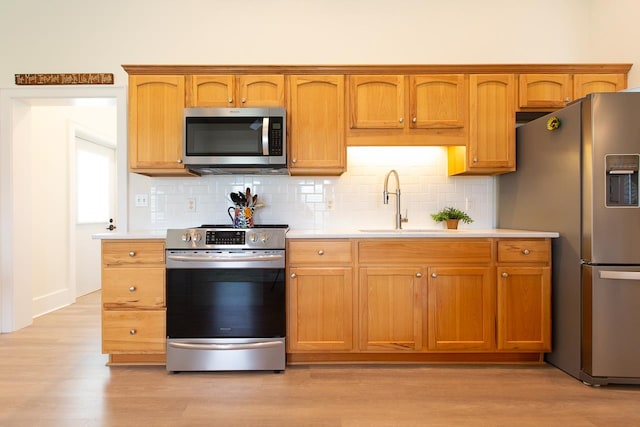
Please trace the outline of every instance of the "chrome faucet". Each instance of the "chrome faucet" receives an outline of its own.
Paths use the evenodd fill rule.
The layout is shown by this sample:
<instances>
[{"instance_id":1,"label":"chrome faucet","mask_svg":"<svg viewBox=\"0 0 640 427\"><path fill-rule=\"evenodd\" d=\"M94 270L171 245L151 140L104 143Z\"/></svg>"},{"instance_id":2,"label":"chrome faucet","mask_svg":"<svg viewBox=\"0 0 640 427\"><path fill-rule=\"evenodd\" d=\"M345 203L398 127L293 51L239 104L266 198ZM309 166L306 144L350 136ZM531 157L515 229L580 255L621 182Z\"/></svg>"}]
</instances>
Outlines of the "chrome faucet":
<instances>
[{"instance_id":1,"label":"chrome faucet","mask_svg":"<svg viewBox=\"0 0 640 427\"><path fill-rule=\"evenodd\" d=\"M408 218L406 217L403 218L401 214L401 196L399 178L397 171L392 169L386 174L385 178L383 194L383 203L388 204L390 194L388 190L388 183L390 175L393 174L395 177L396 185L396 189L395 193L396 199L395 225L395 229L402 229L402 222L408 222Z\"/></svg>"}]
</instances>

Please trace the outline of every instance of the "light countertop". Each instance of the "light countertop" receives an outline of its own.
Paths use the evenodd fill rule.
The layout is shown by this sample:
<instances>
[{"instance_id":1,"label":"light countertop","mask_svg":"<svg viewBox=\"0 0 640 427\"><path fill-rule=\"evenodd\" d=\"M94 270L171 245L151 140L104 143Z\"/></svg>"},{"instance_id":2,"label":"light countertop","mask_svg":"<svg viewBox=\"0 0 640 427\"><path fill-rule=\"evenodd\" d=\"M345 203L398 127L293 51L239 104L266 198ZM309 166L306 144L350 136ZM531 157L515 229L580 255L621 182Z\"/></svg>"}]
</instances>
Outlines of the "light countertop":
<instances>
[{"instance_id":1,"label":"light countertop","mask_svg":"<svg viewBox=\"0 0 640 427\"><path fill-rule=\"evenodd\" d=\"M456 230L436 229L403 229L398 231L390 229L371 229L363 230L353 229L329 230L302 230L290 229L287 234L287 239L295 239L324 238L328 239L343 238L360 239L367 238L556 238L560 236L558 232L500 229L460 229ZM166 239L166 231L140 231L127 233L103 233L92 235L93 239L115 240L136 239Z\"/></svg>"},{"instance_id":2,"label":"light countertop","mask_svg":"<svg viewBox=\"0 0 640 427\"><path fill-rule=\"evenodd\" d=\"M547 232L520 230L504 229L468 229L448 230L444 229L410 229L394 230L374 229L352 230L290 230L287 234L287 239L320 238L555 238L559 237L559 233L555 232Z\"/></svg>"},{"instance_id":3,"label":"light countertop","mask_svg":"<svg viewBox=\"0 0 640 427\"><path fill-rule=\"evenodd\" d=\"M166 239L166 231L147 231L127 232L101 233L92 235L92 239L109 240L125 240L130 239L134 240L147 239Z\"/></svg>"}]
</instances>

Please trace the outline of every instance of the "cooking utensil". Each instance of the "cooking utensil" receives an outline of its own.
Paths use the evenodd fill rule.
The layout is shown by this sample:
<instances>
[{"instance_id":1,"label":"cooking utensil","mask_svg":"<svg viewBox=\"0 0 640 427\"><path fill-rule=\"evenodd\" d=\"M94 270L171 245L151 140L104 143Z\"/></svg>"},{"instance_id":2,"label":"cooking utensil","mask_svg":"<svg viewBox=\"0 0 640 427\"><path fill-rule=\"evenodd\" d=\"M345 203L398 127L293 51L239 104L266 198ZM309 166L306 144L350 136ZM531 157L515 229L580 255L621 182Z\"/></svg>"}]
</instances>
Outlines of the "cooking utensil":
<instances>
[{"instance_id":1,"label":"cooking utensil","mask_svg":"<svg viewBox=\"0 0 640 427\"><path fill-rule=\"evenodd\" d=\"M233 192L231 194L230 192L230 197L233 203L237 206L238 206L241 204L241 200L237 193Z\"/></svg>"}]
</instances>

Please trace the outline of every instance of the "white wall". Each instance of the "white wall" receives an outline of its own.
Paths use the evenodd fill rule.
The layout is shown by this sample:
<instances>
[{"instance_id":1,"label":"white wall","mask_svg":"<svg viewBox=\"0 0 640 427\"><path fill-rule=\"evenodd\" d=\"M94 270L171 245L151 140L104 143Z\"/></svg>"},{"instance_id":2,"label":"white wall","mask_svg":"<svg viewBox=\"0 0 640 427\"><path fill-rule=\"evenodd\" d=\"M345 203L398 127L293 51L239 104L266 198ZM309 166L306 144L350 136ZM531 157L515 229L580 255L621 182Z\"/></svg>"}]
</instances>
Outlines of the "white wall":
<instances>
[{"instance_id":1,"label":"white wall","mask_svg":"<svg viewBox=\"0 0 640 427\"><path fill-rule=\"evenodd\" d=\"M113 0L107 3L78 0L3 0L0 4L0 40L4 40L3 60L0 66L0 87L11 86L14 73L75 72L113 72L118 85L126 84L126 76L120 64L282 64L373 63L462 63L593 62L604 61L636 63L640 54L634 46L640 35L637 23L640 6L635 0L538 0L525 2L510 0L323 0L238 0L234 1L170 0ZM638 70L632 70L633 85L640 85Z\"/></svg>"},{"instance_id":2,"label":"white wall","mask_svg":"<svg viewBox=\"0 0 640 427\"><path fill-rule=\"evenodd\" d=\"M68 259L74 244L69 238L75 235L75 230L70 228L69 217L76 217L69 212L71 192L70 185L72 165L69 129L70 122L81 125L97 134L116 141L116 106L67 106L35 105L30 108L31 133L28 144L31 148L31 194L30 226L32 234L30 247L33 266L32 277L33 315L36 316L64 306L75 300L75 291L72 275L73 260Z\"/></svg>"},{"instance_id":3,"label":"white wall","mask_svg":"<svg viewBox=\"0 0 640 427\"><path fill-rule=\"evenodd\" d=\"M0 5L0 36L3 59L0 63L0 90L13 87L15 73L114 72L116 86L126 86L126 75L120 64L355 64L416 63L437 64L614 62L639 64L640 53L635 45L640 36L640 3L634 0L539 0L524 2L509 0L324 0L238 0L234 1L172 0L114 0L104 3L81 0L1 0ZM448 178L439 168L419 163L403 165L399 160L363 167L351 148L348 173L339 178L321 179L271 178L271 182L248 177L174 180L131 176L129 202L138 191L153 194L155 204L145 209L130 207L131 230L193 225L204 222L224 220L225 194L237 187L253 186L270 204L261 213L265 222L282 219L298 227L313 228L341 225L346 210L373 223L389 222L390 207L381 205L379 193L384 173L391 167L398 167L412 225L428 224L428 212L442 204L467 204L477 220L474 226L492 225L492 178ZM41 211L41 203L31 204L32 173L39 165L30 162L26 147L12 145L22 132L21 116L11 133L6 131L6 117L23 114L17 106L9 113L5 103L0 118L0 173L1 281L0 308L20 298L32 282L30 260L31 228L22 229L20 238L5 238ZM640 86L640 72L635 64L629 75L629 87ZM197 197L197 212L186 215L186 195ZM325 208L329 198L335 203L334 212ZM354 204L350 194L356 194L365 201ZM46 198L47 204L59 202Z\"/></svg>"}]
</instances>

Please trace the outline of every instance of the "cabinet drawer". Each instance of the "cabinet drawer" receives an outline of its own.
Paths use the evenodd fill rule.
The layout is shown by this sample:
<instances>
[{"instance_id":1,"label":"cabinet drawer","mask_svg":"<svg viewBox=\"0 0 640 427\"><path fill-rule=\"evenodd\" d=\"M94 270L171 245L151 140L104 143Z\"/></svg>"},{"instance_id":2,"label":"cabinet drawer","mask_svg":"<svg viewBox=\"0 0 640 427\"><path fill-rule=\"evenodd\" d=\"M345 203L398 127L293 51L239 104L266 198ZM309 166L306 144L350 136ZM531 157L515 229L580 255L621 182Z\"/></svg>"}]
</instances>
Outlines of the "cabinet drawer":
<instances>
[{"instance_id":1,"label":"cabinet drawer","mask_svg":"<svg viewBox=\"0 0 640 427\"><path fill-rule=\"evenodd\" d=\"M166 340L165 323L165 310L150 310L146 311L104 310L102 314L102 353L120 353L137 352L164 353Z\"/></svg>"},{"instance_id":2,"label":"cabinet drawer","mask_svg":"<svg viewBox=\"0 0 640 427\"><path fill-rule=\"evenodd\" d=\"M428 239L366 240L360 241L358 251L360 264L411 264L447 262L463 263L490 263L492 259L492 243L490 239L459 239Z\"/></svg>"},{"instance_id":3,"label":"cabinet drawer","mask_svg":"<svg viewBox=\"0 0 640 427\"><path fill-rule=\"evenodd\" d=\"M290 264L300 264L304 263L321 264L352 263L352 243L349 241L328 241L318 240L316 241L290 241L287 254Z\"/></svg>"},{"instance_id":4,"label":"cabinet drawer","mask_svg":"<svg viewBox=\"0 0 640 427\"><path fill-rule=\"evenodd\" d=\"M164 248L164 240L158 240L142 241L138 240L108 241L102 241L102 259L103 265L113 265L117 266L122 265L155 264L164 264L165 255Z\"/></svg>"},{"instance_id":5,"label":"cabinet drawer","mask_svg":"<svg viewBox=\"0 0 640 427\"><path fill-rule=\"evenodd\" d=\"M540 263L550 263L550 240L500 240L498 243L498 262Z\"/></svg>"},{"instance_id":6,"label":"cabinet drawer","mask_svg":"<svg viewBox=\"0 0 640 427\"><path fill-rule=\"evenodd\" d=\"M165 269L160 267L148 268L141 267L137 268L105 268L102 272L102 303L105 308L162 308L165 304Z\"/></svg>"}]
</instances>

